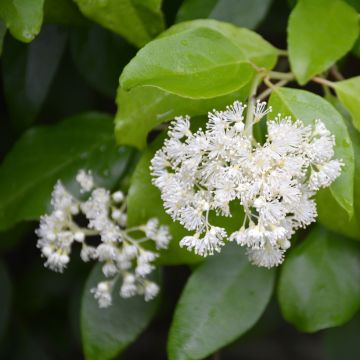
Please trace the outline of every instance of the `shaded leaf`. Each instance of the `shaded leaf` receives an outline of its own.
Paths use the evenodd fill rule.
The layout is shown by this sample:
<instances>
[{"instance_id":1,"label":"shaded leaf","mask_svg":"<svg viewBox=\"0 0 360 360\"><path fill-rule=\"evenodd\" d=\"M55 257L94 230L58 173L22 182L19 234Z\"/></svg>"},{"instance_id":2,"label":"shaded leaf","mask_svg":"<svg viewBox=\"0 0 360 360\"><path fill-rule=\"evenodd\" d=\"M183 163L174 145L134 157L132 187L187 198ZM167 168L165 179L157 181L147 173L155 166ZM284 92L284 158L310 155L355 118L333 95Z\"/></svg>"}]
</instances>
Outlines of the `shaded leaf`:
<instances>
[{"instance_id":1,"label":"shaded leaf","mask_svg":"<svg viewBox=\"0 0 360 360\"><path fill-rule=\"evenodd\" d=\"M282 269L279 281L278 296L281 309L285 319L293 324L301 331L312 332L344 324L360 309L360 249L356 244L344 238L326 231L319 227L313 229L307 237L305 241L288 254Z\"/></svg>"},{"instance_id":2,"label":"shaded leaf","mask_svg":"<svg viewBox=\"0 0 360 360\"><path fill-rule=\"evenodd\" d=\"M114 142L112 118L106 115L93 113L89 113L68 118L53 126L44 126L30 129L21 137L8 154L0 167L0 229L7 229L19 221L36 219L46 211L48 206L51 192L56 181L60 178L70 189L74 189L74 177L79 168L92 169L99 184L108 187L114 186L126 168L131 152L123 148L117 149Z\"/></svg>"},{"instance_id":3,"label":"shaded leaf","mask_svg":"<svg viewBox=\"0 0 360 360\"><path fill-rule=\"evenodd\" d=\"M71 35L71 46L72 56L77 67L82 76L88 81L91 86L103 94L114 99L119 80L118 79L123 67L129 62L134 53L134 48L118 36L96 25L92 25L87 27L78 28L73 31Z\"/></svg>"},{"instance_id":4,"label":"shaded leaf","mask_svg":"<svg viewBox=\"0 0 360 360\"><path fill-rule=\"evenodd\" d=\"M289 57L292 70L300 84L304 84L314 76L326 70L349 51L350 51L359 33L357 12L343 1L339 0L300 0L290 15L288 26L288 41Z\"/></svg>"},{"instance_id":5,"label":"shaded leaf","mask_svg":"<svg viewBox=\"0 0 360 360\"><path fill-rule=\"evenodd\" d=\"M176 308L174 318L171 326L168 345L169 360L200 359L204 358L238 338L256 323L265 309L270 299L273 287L275 271L257 267L250 264L239 246L230 245L223 249L222 253L208 258L205 263L195 270L187 282Z\"/></svg>"},{"instance_id":6,"label":"shaded leaf","mask_svg":"<svg viewBox=\"0 0 360 360\"><path fill-rule=\"evenodd\" d=\"M44 22L47 23L59 24L74 25L80 25L86 23L85 19L82 15L73 1L74 0L45 0L44 7Z\"/></svg>"},{"instance_id":7,"label":"shaded leaf","mask_svg":"<svg viewBox=\"0 0 360 360\"><path fill-rule=\"evenodd\" d=\"M154 315L159 302L158 297L151 301L145 302L143 297L138 296L128 299L124 299L120 297L119 292L120 281L117 282L113 291L113 304L109 307L104 309L99 307L97 302L90 292L91 288L96 287L97 283L102 280L104 276L101 271L101 266L97 265L92 271L87 281L82 298L81 317L81 327L84 351L86 360L105 360L113 358L124 350L144 330L151 320Z\"/></svg>"},{"instance_id":8,"label":"shaded leaf","mask_svg":"<svg viewBox=\"0 0 360 360\"><path fill-rule=\"evenodd\" d=\"M324 99L319 96L309 92L301 90L286 88L279 88L272 93L269 103L272 106L274 114L280 113L285 116L290 115L294 119L300 119L306 124L313 124L314 120L321 119L326 126L336 138L335 153L335 158L342 159L345 164L342 170L341 176L330 186L331 193L339 204L346 210L350 217L353 215L354 171L354 153L353 146L343 119L336 109Z\"/></svg>"},{"instance_id":9,"label":"shaded leaf","mask_svg":"<svg viewBox=\"0 0 360 360\"><path fill-rule=\"evenodd\" d=\"M161 10L161 0L102 0L98 1L88 0L74 0L77 4L84 15L108 29L122 36L131 43L139 47L143 46L155 36L163 30L164 26L163 18Z\"/></svg>"},{"instance_id":10,"label":"shaded leaf","mask_svg":"<svg viewBox=\"0 0 360 360\"><path fill-rule=\"evenodd\" d=\"M211 98L234 92L248 83L253 76L255 71L252 64L262 67L271 68L276 64L278 50L252 31L213 20L196 20L175 25L163 33L159 37L142 48L135 57L125 68L120 78L120 84L124 90L129 90L137 86L150 85L180 96L195 98Z\"/></svg>"},{"instance_id":11,"label":"shaded leaf","mask_svg":"<svg viewBox=\"0 0 360 360\"><path fill-rule=\"evenodd\" d=\"M238 26L244 27L252 29L256 28L257 26L265 16L271 4L272 0L192 0L185 0L178 12L176 21L178 22L200 18L210 18L218 20L230 22Z\"/></svg>"},{"instance_id":12,"label":"shaded leaf","mask_svg":"<svg viewBox=\"0 0 360 360\"><path fill-rule=\"evenodd\" d=\"M4 88L8 111L15 129L20 132L28 127L37 117L51 85L59 65L65 48L66 40L66 33L54 25L45 25L40 35L30 45L23 45L11 39L6 42L3 56L2 69Z\"/></svg>"}]
</instances>

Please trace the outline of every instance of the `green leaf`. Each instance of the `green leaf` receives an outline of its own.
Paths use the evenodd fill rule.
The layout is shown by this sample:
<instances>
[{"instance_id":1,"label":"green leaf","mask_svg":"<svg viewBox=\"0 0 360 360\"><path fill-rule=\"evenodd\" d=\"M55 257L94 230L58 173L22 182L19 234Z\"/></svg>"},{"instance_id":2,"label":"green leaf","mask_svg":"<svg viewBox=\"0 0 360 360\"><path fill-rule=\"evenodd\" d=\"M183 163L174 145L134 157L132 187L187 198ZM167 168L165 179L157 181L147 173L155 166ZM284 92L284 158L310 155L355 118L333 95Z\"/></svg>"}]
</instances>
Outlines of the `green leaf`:
<instances>
[{"instance_id":1,"label":"green leaf","mask_svg":"<svg viewBox=\"0 0 360 360\"><path fill-rule=\"evenodd\" d=\"M43 20L43 10L44 0L0 0L0 17L5 23L7 27L15 38L23 42L31 42L40 31Z\"/></svg>"},{"instance_id":2,"label":"green leaf","mask_svg":"<svg viewBox=\"0 0 360 360\"><path fill-rule=\"evenodd\" d=\"M252 64L270 69L276 64L278 50L255 33L246 29L238 28L233 25L212 20L196 20L175 25L166 31L159 37L142 48L135 57L125 68L120 78L120 84L125 91L137 86L150 85L180 96L195 98L206 98L215 97L231 93L239 89L249 82L255 71Z\"/></svg>"},{"instance_id":3,"label":"green leaf","mask_svg":"<svg viewBox=\"0 0 360 360\"><path fill-rule=\"evenodd\" d=\"M108 29L122 36L137 47L141 47L163 30L164 26L163 16L161 10L161 0L101 0L97 1L89 0L74 0L77 4L84 15Z\"/></svg>"},{"instance_id":4,"label":"green leaf","mask_svg":"<svg viewBox=\"0 0 360 360\"><path fill-rule=\"evenodd\" d=\"M172 119L176 116L188 114L190 116L196 116L205 114L215 108L221 110L236 100L245 99L248 93L248 85L240 90L230 94L210 99L196 99L184 98L164 91L154 87L142 86L133 89L127 92L120 88L117 97L118 110L115 120L115 132L118 144L132 145L142 149L146 144L146 139L149 132L156 126L164 122Z\"/></svg>"},{"instance_id":5,"label":"green leaf","mask_svg":"<svg viewBox=\"0 0 360 360\"><path fill-rule=\"evenodd\" d=\"M91 288L96 287L97 283L102 280L104 276L101 271L101 266L97 265L93 270L86 284L83 294L81 312L81 329L85 356L86 360L105 360L113 358L124 350L128 345L134 341L137 337L146 327L154 316L157 307L159 303L159 297L146 303L143 298L139 296L128 299L120 298L119 291L120 282L118 280L113 292L113 303L110 307L103 309L99 308L98 303L90 292Z\"/></svg>"},{"instance_id":6,"label":"green leaf","mask_svg":"<svg viewBox=\"0 0 360 360\"><path fill-rule=\"evenodd\" d=\"M351 113L353 121L354 126L360 131L360 75L346 80L333 83L336 93L340 100L347 110Z\"/></svg>"},{"instance_id":7,"label":"green leaf","mask_svg":"<svg viewBox=\"0 0 360 360\"><path fill-rule=\"evenodd\" d=\"M134 48L128 44L125 40L97 25L93 24L91 26L74 29L71 35L71 48L72 56L77 67L82 76L86 79L91 86L103 94L114 99L118 83L118 79L122 69L130 60L134 53Z\"/></svg>"},{"instance_id":8,"label":"green leaf","mask_svg":"<svg viewBox=\"0 0 360 360\"><path fill-rule=\"evenodd\" d=\"M336 139L335 152L335 157L344 161L345 165L342 170L342 173L330 187L331 193L339 204L346 210L350 217L353 215L354 171L354 153L352 143L348 133L347 128L341 116L335 108L325 100L319 96L303 90L292 89L288 88L279 88L274 90L270 98L269 105L272 106L274 114L280 113L285 116L290 115L294 119L300 119L306 124L313 124L314 120L321 119L329 130L334 134Z\"/></svg>"},{"instance_id":9,"label":"green leaf","mask_svg":"<svg viewBox=\"0 0 360 360\"><path fill-rule=\"evenodd\" d=\"M285 319L293 324L301 331L312 332L327 328L341 325L348 321L360 308L360 249L356 244L346 239L328 232L319 227L312 230L304 242L288 254L282 269L279 281L278 296L281 309Z\"/></svg>"},{"instance_id":10,"label":"green leaf","mask_svg":"<svg viewBox=\"0 0 360 360\"><path fill-rule=\"evenodd\" d=\"M335 200L328 189L322 189L317 195L316 199L318 210L318 219L322 224L333 231L352 238L356 240L360 240L360 139L358 131L352 126L350 115L335 96L331 96L326 99L335 106L341 113L346 124L351 138L354 150L355 169L354 178L354 214L350 220L346 212Z\"/></svg>"},{"instance_id":11,"label":"green leaf","mask_svg":"<svg viewBox=\"0 0 360 360\"><path fill-rule=\"evenodd\" d=\"M288 26L288 40L289 56L291 67L296 77L300 84L304 84L314 76L326 70L349 51L350 51L359 33L358 20L358 14L354 9L343 1L339 0L300 0L290 15Z\"/></svg>"},{"instance_id":12,"label":"green leaf","mask_svg":"<svg viewBox=\"0 0 360 360\"><path fill-rule=\"evenodd\" d=\"M146 150L145 150L133 173L127 199L127 206L128 224L130 227L146 223L149 218L154 217L158 218L161 224L169 226L172 237L168 250L160 250L160 257L157 263L164 264L170 264L195 263L201 261L201 257L197 256L183 248L180 248L179 241L188 234L185 229L178 222L174 222L169 215L165 213L160 195L160 191L152 184L150 172L150 162L155 152L162 144L161 137Z\"/></svg>"},{"instance_id":13,"label":"green leaf","mask_svg":"<svg viewBox=\"0 0 360 360\"><path fill-rule=\"evenodd\" d=\"M65 47L67 37L65 32L55 25L45 25L41 33L31 44L27 45L22 44L12 39L8 39L5 44L2 65L2 69L4 88L8 111L14 127L18 133L30 126L35 120L41 109L60 63Z\"/></svg>"},{"instance_id":14,"label":"green leaf","mask_svg":"<svg viewBox=\"0 0 360 360\"><path fill-rule=\"evenodd\" d=\"M65 185L70 189L74 188L74 177L79 168L92 169L99 184L108 187L113 187L126 168L131 152L123 148L117 149L114 142L112 118L106 115L94 113L89 113L72 117L52 126L43 126L30 129L21 137L8 154L0 167L0 229L7 229L19 221L36 219L47 210L50 196L55 182L59 179L63 180Z\"/></svg>"},{"instance_id":15,"label":"green leaf","mask_svg":"<svg viewBox=\"0 0 360 360\"><path fill-rule=\"evenodd\" d=\"M11 281L4 263L0 260L0 316L0 341L1 341L7 326L8 321L10 317L11 305Z\"/></svg>"},{"instance_id":16,"label":"green leaf","mask_svg":"<svg viewBox=\"0 0 360 360\"><path fill-rule=\"evenodd\" d=\"M271 4L272 0L192 0L185 0L179 10L176 20L178 22L200 18L210 18L218 20L230 22L238 26L244 27L252 29L256 28L257 26L265 16Z\"/></svg>"},{"instance_id":17,"label":"green leaf","mask_svg":"<svg viewBox=\"0 0 360 360\"><path fill-rule=\"evenodd\" d=\"M256 267L250 264L239 246L228 245L221 254L208 258L204 264L195 270L186 284L175 311L174 319L171 326L168 345L169 360L202 359L238 338L253 326L258 320L269 302L273 288L275 271Z\"/></svg>"}]
</instances>

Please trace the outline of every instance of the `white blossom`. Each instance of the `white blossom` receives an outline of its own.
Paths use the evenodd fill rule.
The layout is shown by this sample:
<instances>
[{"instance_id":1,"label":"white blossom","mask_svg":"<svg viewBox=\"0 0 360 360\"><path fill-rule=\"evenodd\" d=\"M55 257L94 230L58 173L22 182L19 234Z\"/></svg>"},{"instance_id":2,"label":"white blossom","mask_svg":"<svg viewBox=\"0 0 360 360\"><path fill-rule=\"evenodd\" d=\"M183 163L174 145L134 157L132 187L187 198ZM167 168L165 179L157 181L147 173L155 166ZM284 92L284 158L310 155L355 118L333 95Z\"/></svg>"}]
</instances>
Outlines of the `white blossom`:
<instances>
[{"instance_id":1,"label":"white blossom","mask_svg":"<svg viewBox=\"0 0 360 360\"><path fill-rule=\"evenodd\" d=\"M215 111L209 113L206 129L190 133L190 117L177 118L171 126L163 147L156 153L151 163L151 169L154 185L159 188L166 212L175 220L180 222L185 228L193 233L186 236L180 241L180 245L199 255L205 256L220 252L226 240L234 241L248 249L247 253L251 262L259 266L271 267L279 265L283 260L285 252L290 246L290 238L298 228L307 226L314 221L317 215L314 195L318 189L329 186L340 174L343 164L341 160L333 159L334 155L335 138L322 122L317 119L313 125L306 125L300 120L293 121L290 117L282 117L279 113L273 120L267 119L267 136L264 144L257 143L248 132L244 123L245 105L236 101L223 111ZM236 200L244 209L244 219L238 230L228 235L224 228L214 226L209 219L211 214L228 217L232 216L230 204ZM252 124L257 122L272 110L263 102L256 102Z\"/></svg>"},{"instance_id":2,"label":"white blossom","mask_svg":"<svg viewBox=\"0 0 360 360\"><path fill-rule=\"evenodd\" d=\"M159 291L159 287L146 278L155 268L153 262L158 256L157 252L146 250L142 247L144 241L153 241L157 249L166 249L171 238L168 228L160 223L156 218L149 219L146 224L132 228L127 228L126 200L125 196L120 190L112 194L104 188L96 187L90 171L80 170L76 178L82 188L81 192L90 193L85 201L79 201L65 189L61 182L56 182L51 200L52 212L41 217L40 225L36 232L39 238L37 244L46 260L44 265L55 271L63 272L70 260L71 249L74 242L81 246L80 256L83 261L97 260L103 263L102 272L108 280L100 282L96 287L91 289L101 308L111 306L113 287L120 277L124 280L120 288L120 296L128 298L138 294L144 296L146 301L153 299ZM81 228L72 217L81 211L88 221L87 228ZM101 240L97 247L87 242L87 235L96 236ZM143 237L139 236L139 231L143 233ZM181 131L179 127L174 131Z\"/></svg>"}]
</instances>

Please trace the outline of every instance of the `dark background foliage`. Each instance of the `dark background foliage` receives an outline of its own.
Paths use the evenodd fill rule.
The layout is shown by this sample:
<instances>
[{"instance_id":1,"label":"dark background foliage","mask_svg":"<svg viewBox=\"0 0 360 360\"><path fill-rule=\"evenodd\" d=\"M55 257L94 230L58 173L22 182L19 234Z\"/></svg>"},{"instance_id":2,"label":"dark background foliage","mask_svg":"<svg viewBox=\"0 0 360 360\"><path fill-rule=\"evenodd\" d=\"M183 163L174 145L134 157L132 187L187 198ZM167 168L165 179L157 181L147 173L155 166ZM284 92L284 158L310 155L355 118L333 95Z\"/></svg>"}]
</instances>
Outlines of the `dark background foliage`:
<instances>
[{"instance_id":1,"label":"dark background foliage","mask_svg":"<svg viewBox=\"0 0 360 360\"><path fill-rule=\"evenodd\" d=\"M0 98L0 159L3 159L17 139L34 124L46 124L55 123L68 116L87 111L97 111L114 114L116 110L114 101L120 73L137 51L135 47L122 38L77 14L79 20L65 24L53 23L50 12L38 38L28 44L20 43L8 34L5 37L1 59ZM81 295L87 277L91 269L91 264L85 264L74 258L66 272L61 275L45 270L36 243L35 229L37 222L23 222L10 230L0 233L0 250L2 261L0 265L0 359L38 360L55 359L83 359L79 322ZM300 333L282 319L278 305L272 301L256 326L242 338L217 354L213 354L213 359L236 360L307 359L311 360L352 359L360 358L358 341L360 332L360 320L359 315L343 327L321 331L312 335ZM187 266L169 267L165 267L160 311L146 331L120 357L124 359L166 359L166 340L176 302L190 272ZM286 25L294 1L273 0L265 16L256 27L256 31L279 49L286 49ZM163 6L167 26L173 25L182 0L165 0ZM353 55L349 55L340 62L341 72L347 77L355 76L359 68L359 60ZM307 87L314 92L320 92L320 86L312 84ZM288 64L284 61L280 66L286 72Z\"/></svg>"}]
</instances>

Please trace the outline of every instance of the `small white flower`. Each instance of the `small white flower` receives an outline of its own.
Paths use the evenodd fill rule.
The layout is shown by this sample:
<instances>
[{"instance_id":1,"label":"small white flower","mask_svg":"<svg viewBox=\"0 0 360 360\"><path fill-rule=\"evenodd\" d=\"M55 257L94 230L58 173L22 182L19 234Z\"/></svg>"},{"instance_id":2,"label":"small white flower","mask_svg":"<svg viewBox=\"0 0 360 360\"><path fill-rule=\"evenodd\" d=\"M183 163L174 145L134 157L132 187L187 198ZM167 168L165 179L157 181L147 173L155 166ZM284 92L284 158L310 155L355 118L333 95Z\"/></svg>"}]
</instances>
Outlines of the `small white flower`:
<instances>
[{"instance_id":1,"label":"small white flower","mask_svg":"<svg viewBox=\"0 0 360 360\"><path fill-rule=\"evenodd\" d=\"M98 283L97 287L90 290L90 292L94 294L94 298L98 301L99 305L100 308L104 308L109 307L112 303L112 294L113 285L108 281L105 281Z\"/></svg>"},{"instance_id":2,"label":"small white flower","mask_svg":"<svg viewBox=\"0 0 360 360\"><path fill-rule=\"evenodd\" d=\"M77 175L76 178L77 182L80 184L82 191L83 192L87 192L91 191L94 186L94 182L93 178L92 173L91 171L86 172L85 170L80 170Z\"/></svg>"},{"instance_id":3,"label":"small white flower","mask_svg":"<svg viewBox=\"0 0 360 360\"><path fill-rule=\"evenodd\" d=\"M147 281L144 288L144 295L145 301L149 301L156 297L159 292L159 287L156 283Z\"/></svg>"}]
</instances>

